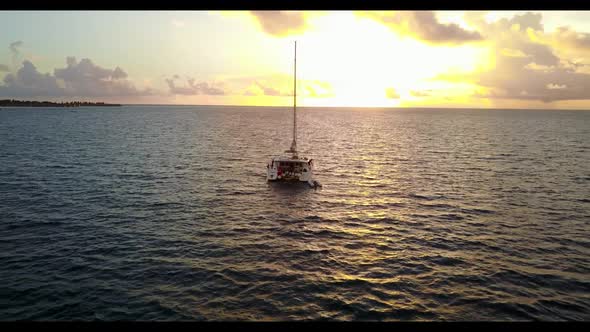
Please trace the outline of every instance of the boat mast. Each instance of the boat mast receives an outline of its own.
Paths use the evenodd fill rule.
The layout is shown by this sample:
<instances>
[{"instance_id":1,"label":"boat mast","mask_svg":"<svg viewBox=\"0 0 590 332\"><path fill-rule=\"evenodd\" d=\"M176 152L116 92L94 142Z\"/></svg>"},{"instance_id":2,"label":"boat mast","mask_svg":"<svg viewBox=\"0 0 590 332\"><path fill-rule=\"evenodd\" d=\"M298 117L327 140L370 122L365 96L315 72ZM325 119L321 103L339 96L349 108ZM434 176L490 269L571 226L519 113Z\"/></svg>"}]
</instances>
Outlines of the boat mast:
<instances>
[{"instance_id":1,"label":"boat mast","mask_svg":"<svg viewBox=\"0 0 590 332\"><path fill-rule=\"evenodd\" d=\"M290 151L294 154L294 157L297 157L296 135L297 126L296 121L296 59L297 51L296 42L295 40L294 57L294 95L293 116L293 139Z\"/></svg>"}]
</instances>

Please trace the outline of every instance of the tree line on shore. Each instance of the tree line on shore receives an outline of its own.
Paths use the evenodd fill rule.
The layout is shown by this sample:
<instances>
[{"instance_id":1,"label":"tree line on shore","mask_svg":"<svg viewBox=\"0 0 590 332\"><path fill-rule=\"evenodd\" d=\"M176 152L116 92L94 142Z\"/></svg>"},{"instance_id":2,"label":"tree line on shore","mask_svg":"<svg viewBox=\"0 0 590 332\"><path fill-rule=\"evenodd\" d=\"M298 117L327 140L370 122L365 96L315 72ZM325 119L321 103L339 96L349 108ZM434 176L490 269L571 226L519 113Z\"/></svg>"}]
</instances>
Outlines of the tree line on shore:
<instances>
[{"instance_id":1,"label":"tree line on shore","mask_svg":"<svg viewBox=\"0 0 590 332\"><path fill-rule=\"evenodd\" d=\"M11 106L34 107L70 107L93 106L122 106L119 104L109 104L102 102L89 102L81 101L61 102L39 101L28 101L18 100L6 99L4 100L0 100L0 107L4 106L8 107Z\"/></svg>"}]
</instances>

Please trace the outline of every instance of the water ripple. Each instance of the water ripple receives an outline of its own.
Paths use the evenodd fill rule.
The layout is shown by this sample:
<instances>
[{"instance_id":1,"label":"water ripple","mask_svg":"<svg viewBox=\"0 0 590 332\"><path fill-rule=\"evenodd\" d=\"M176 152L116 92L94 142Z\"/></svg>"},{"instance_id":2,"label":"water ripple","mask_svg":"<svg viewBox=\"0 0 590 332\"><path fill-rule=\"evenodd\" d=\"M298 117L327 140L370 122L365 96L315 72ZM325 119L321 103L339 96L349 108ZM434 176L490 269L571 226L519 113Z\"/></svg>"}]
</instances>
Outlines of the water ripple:
<instances>
[{"instance_id":1,"label":"water ripple","mask_svg":"<svg viewBox=\"0 0 590 332\"><path fill-rule=\"evenodd\" d=\"M300 113L300 147L304 155L316 159L317 176L324 186L321 190L264 183L265 160L290 145L288 108L128 106L114 109L87 109L72 113L62 109L11 109L0 111L0 227L3 248L0 252L1 320L503 320L590 320L589 172L590 112L560 111L325 109L303 108Z\"/></svg>"}]
</instances>

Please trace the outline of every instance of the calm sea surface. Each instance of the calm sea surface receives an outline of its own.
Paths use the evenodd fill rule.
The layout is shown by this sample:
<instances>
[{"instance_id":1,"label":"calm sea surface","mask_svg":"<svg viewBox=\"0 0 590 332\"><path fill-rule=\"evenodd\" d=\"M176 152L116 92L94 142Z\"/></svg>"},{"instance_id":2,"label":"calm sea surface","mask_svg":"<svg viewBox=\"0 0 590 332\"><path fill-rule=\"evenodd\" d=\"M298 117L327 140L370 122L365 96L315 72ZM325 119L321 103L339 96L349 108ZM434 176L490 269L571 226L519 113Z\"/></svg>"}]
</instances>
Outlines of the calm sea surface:
<instances>
[{"instance_id":1,"label":"calm sea surface","mask_svg":"<svg viewBox=\"0 0 590 332\"><path fill-rule=\"evenodd\" d=\"M266 160L290 147L292 118L290 108L129 106L118 108L3 108L0 112L0 320L304 320L590 320L590 111L495 110L339 109L304 108L299 111L299 149L316 163L316 178L325 186L321 189L266 184Z\"/></svg>"}]
</instances>

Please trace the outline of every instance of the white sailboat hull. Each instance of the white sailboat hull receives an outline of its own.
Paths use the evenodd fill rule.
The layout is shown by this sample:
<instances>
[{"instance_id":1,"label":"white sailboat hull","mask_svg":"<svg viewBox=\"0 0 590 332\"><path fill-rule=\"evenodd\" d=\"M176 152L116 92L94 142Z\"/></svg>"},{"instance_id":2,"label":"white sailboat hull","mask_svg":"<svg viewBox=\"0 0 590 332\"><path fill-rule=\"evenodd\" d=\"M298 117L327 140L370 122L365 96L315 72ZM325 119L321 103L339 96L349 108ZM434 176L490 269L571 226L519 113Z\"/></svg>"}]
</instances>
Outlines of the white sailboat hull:
<instances>
[{"instance_id":1,"label":"white sailboat hull","mask_svg":"<svg viewBox=\"0 0 590 332\"><path fill-rule=\"evenodd\" d=\"M296 182L313 182L313 165L311 161L306 159L277 158L273 158L267 165L267 181Z\"/></svg>"}]
</instances>

